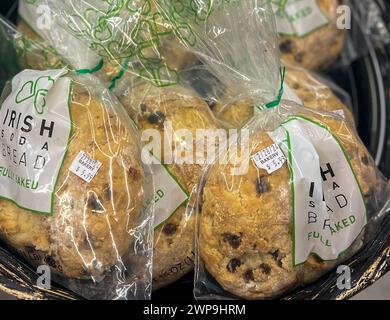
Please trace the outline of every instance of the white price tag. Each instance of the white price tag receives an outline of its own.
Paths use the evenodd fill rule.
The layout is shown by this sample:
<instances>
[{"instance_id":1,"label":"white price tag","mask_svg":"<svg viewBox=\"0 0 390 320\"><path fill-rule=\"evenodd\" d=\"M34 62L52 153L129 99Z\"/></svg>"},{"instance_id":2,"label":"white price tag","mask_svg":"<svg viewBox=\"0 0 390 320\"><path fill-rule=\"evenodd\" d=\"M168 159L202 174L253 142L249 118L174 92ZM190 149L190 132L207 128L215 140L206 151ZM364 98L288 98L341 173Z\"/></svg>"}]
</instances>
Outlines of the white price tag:
<instances>
[{"instance_id":1,"label":"white price tag","mask_svg":"<svg viewBox=\"0 0 390 320\"><path fill-rule=\"evenodd\" d=\"M251 157L252 160L257 167L266 170L270 174L278 170L283 166L287 159L284 154L280 148L277 144L272 144L272 145L262 150Z\"/></svg>"},{"instance_id":2,"label":"white price tag","mask_svg":"<svg viewBox=\"0 0 390 320\"><path fill-rule=\"evenodd\" d=\"M87 154L83 151L80 151L78 155L74 161L73 162L69 170L76 175L81 178L89 184L96 175L102 164L98 161L93 159Z\"/></svg>"}]
</instances>

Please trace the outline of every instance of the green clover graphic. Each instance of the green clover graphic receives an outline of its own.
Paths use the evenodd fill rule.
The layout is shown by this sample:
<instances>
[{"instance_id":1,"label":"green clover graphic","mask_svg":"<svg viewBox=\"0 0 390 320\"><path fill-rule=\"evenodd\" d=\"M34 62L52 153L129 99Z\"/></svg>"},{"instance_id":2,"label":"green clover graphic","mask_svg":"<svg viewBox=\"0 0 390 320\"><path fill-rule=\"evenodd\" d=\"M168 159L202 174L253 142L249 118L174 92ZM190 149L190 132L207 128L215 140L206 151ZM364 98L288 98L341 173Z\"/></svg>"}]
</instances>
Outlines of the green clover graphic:
<instances>
[{"instance_id":1,"label":"green clover graphic","mask_svg":"<svg viewBox=\"0 0 390 320\"><path fill-rule=\"evenodd\" d=\"M24 83L22 87L17 94L15 99L15 103L18 104L28 100L33 99L33 102L35 110L39 115L43 114L46 106L46 100L45 98L48 92L48 88L52 86L55 81L52 77L48 76L43 76L34 81L31 80Z\"/></svg>"},{"instance_id":2,"label":"green clover graphic","mask_svg":"<svg viewBox=\"0 0 390 320\"><path fill-rule=\"evenodd\" d=\"M278 9L275 10L275 14L280 14L278 15L284 14L288 1L289 0L271 0L271 4L276 5L274 6Z\"/></svg>"}]
</instances>

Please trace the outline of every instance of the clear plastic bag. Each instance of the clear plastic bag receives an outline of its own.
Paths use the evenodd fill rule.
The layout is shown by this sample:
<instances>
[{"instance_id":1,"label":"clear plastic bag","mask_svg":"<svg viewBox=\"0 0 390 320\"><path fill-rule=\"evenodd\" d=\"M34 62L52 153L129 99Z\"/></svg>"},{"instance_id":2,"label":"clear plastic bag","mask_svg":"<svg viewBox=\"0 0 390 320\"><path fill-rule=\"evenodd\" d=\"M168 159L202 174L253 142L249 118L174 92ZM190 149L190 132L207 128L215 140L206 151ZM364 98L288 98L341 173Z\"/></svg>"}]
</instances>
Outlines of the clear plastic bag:
<instances>
[{"instance_id":1,"label":"clear plastic bag","mask_svg":"<svg viewBox=\"0 0 390 320\"><path fill-rule=\"evenodd\" d=\"M253 1L242 3L235 1L132 1L129 8L137 10L129 10L124 6L124 2L100 2L91 0L83 1L52 2L48 4L56 16L57 26L69 32L69 22L74 23L70 29L72 34L105 60L121 70L112 78L111 87L121 99L130 114L136 119L160 130L168 112L160 111L175 100L182 101L195 94L179 87L177 69L186 68L192 64L195 54L203 58L206 68L210 70L218 84L214 87L217 92L222 88L228 88L227 92L234 92L236 101L254 101L260 106L275 100L279 93L281 79L279 71L280 65L278 54L275 27L262 29L262 23L269 20L269 15L261 16L260 12L254 11L255 19L248 19L252 24L248 27L248 21L226 20L221 13L220 22L213 31L216 40L223 40L219 44L223 50L216 51L212 41L196 41L203 38L203 26L208 26L209 17L224 11L226 4L247 9L253 5ZM342 128L347 127L345 134L351 136L351 145L360 143L355 141L356 134L342 118L335 115L306 111L285 102L285 110L280 108L280 116L274 116L272 112L256 130L266 130L268 125L274 129L288 117L302 113L314 119L330 118ZM199 264L197 296L207 296L208 293L226 297L227 293L220 288L206 273L202 273L202 264ZM172 260L177 264L161 277L157 276L156 287L166 285L188 271L179 260ZM305 276L315 269L312 277L316 278L328 268L330 264L310 261L307 265ZM379 191L369 200L372 212L379 212L385 199ZM86 5L99 15L103 24L88 24ZM217 98L206 100L212 109L221 102L228 109L231 96L225 95L225 100ZM163 233L164 226L158 226L157 233L168 239L165 243L169 244L169 232L183 234L170 226L169 222L164 224L169 226L168 235ZM128 77L140 78L149 80L161 87L157 89L140 81L124 80ZM368 176L374 180L373 167L368 159L368 164L364 166ZM180 183L173 186L183 185L185 170L180 168L176 171ZM189 217L181 212L172 216L179 225L186 220L178 217ZM365 153L358 148L351 151L366 162ZM132 101L145 101L154 105L149 112L141 104ZM97 31L111 33L107 39L95 37ZM187 80L195 84L198 74L189 72ZM246 30L229 38L229 33L225 30ZM349 254L354 253L360 245L358 239ZM265 1L260 1L255 9L263 10ZM226 244L230 239L236 244L237 238L231 235L226 237ZM332 39L337 43L336 48L341 44L341 37ZM328 47L315 58L323 58ZM182 246L178 251L186 253L188 247ZM214 97L223 97L224 92L218 92ZM332 130L341 129L332 122ZM161 172L161 165L157 164L157 169L153 172ZM198 65L185 71L196 71ZM325 98L323 107L327 110L328 105ZM276 264L279 258L273 250ZM181 44L188 46L188 50L182 49ZM150 97L141 97L146 91ZM312 37L313 42L318 41L318 37ZM291 286L305 283L298 281ZM380 182L379 190L385 189ZM117 45L110 48L110 42ZM138 14L141 19L133 19ZM246 52L252 53L248 59ZM151 123L144 120L150 117ZM206 285L202 287L203 278ZM129 35L132 30L138 31ZM155 266L163 266L164 262ZM322 67L331 62L327 61ZM376 184L370 181L369 185ZM332 60L337 54L332 55ZM220 33L224 33L224 39ZM371 205L377 200L377 204ZM252 112L253 108L247 109Z\"/></svg>"},{"instance_id":2,"label":"clear plastic bag","mask_svg":"<svg viewBox=\"0 0 390 320\"><path fill-rule=\"evenodd\" d=\"M18 32L3 20L0 25L0 34L5 37L2 42L18 59L5 68L9 81L3 89L1 99L1 139L0 180L0 235L2 242L21 256L42 274L49 289L51 279L85 298L98 299L149 299L151 292L152 227L153 219L151 212L143 209L144 193L154 187L151 182L146 185L138 132L118 100L93 75L77 73L67 68L51 69L50 61L61 61L61 59L39 60L40 70L24 69L26 61L36 63L35 57L46 50ZM10 62L2 61L6 65Z\"/></svg>"},{"instance_id":3,"label":"clear plastic bag","mask_svg":"<svg viewBox=\"0 0 390 320\"><path fill-rule=\"evenodd\" d=\"M194 151L198 142L196 134L197 130L211 130L219 127L208 106L195 92L179 84L167 87L158 87L150 82L125 74L117 83L114 91L130 115L135 119L141 133L144 146L143 152L152 152L154 157L152 167L151 178L154 182L156 191L154 195L153 210L155 217L153 269L153 291L166 286L193 270L195 258L195 204L198 191L198 183L202 174L204 163L196 161L196 155ZM195 138L190 141L186 139L187 134ZM156 135L161 144L156 146ZM180 156L183 152L186 156Z\"/></svg>"},{"instance_id":4,"label":"clear plastic bag","mask_svg":"<svg viewBox=\"0 0 390 320\"><path fill-rule=\"evenodd\" d=\"M18 7L19 15L18 29L36 42L41 43L43 46L53 48L58 54L69 62L75 69L94 70L98 71L103 67L101 59L98 54L89 48L89 44L79 40L61 23L61 12L53 10L58 5L56 1L37 0L33 1L25 0L21 0Z\"/></svg>"},{"instance_id":5,"label":"clear plastic bag","mask_svg":"<svg viewBox=\"0 0 390 320\"><path fill-rule=\"evenodd\" d=\"M308 285L352 256L359 260L359 250L375 235L389 205L389 185L382 177L350 122L335 113L311 110L289 100L282 100L285 74L280 64L274 17L268 1L219 1L214 3L206 1L181 1L180 7L171 2L166 7L162 6L164 14L174 21L186 21L195 41L188 42L178 30L178 35L186 45L202 58L204 64L225 88L234 88L237 100L255 102L260 110L244 127L239 138L211 165L205 170L198 196L195 291L196 298L235 298L260 299L280 297L300 286Z\"/></svg>"},{"instance_id":6,"label":"clear plastic bag","mask_svg":"<svg viewBox=\"0 0 390 320\"><path fill-rule=\"evenodd\" d=\"M112 64L119 67L120 71L113 77L109 87L120 100L128 113L135 121L143 137L148 130L157 130L163 140L167 135L165 129L171 125L174 132L181 129L187 129L195 135L197 129L216 129L218 125L207 105L193 90L181 82L178 70L183 68L192 62L192 54L177 42L173 27L158 11L158 1L105 2L89 0L87 1L69 1L62 3L55 3L48 1L37 1L48 7L57 24L55 28L42 32L42 36L62 54L66 57L74 50L60 46L64 37L57 35L63 32L80 41L104 60L104 65ZM155 213L154 261L153 266L153 288L157 289L173 282L193 269L195 257L194 248L195 216L195 198L203 164L169 162L162 153L165 146L158 150L153 150L154 161L146 175L146 180L154 182L155 192L146 196L149 200L147 207ZM179 147L192 149L196 142L186 144L182 137L173 134L171 141L173 154ZM24 3L19 15L25 20L31 20L35 7ZM106 34L104 39L95 34ZM146 150L148 141L144 141Z\"/></svg>"},{"instance_id":7,"label":"clear plastic bag","mask_svg":"<svg viewBox=\"0 0 390 320\"><path fill-rule=\"evenodd\" d=\"M132 65L125 67L132 69L136 60L138 65L148 64L152 61L163 70L169 66L169 71L175 77L175 70L184 69L197 62L196 56L179 44L171 28L171 23L160 14L160 8L166 3L153 0L136 0L127 2L119 1L104 2L97 0L58 1L40 0L32 1L20 0L19 11L20 20L18 25L21 31L32 37L38 36L54 48L75 67L94 71L105 82L109 82L118 76L129 58L133 61ZM271 0L276 19L279 35L279 44L284 62L306 68L323 70L329 67L346 66L368 51L362 42L367 35L372 36L376 44L384 44L388 42L388 34L384 22L385 18L380 15L378 4L372 1L364 1L352 2L344 0ZM149 77L151 70L143 69L142 76ZM351 20L353 27L348 29ZM138 72L139 66L133 71Z\"/></svg>"},{"instance_id":8,"label":"clear plastic bag","mask_svg":"<svg viewBox=\"0 0 390 320\"><path fill-rule=\"evenodd\" d=\"M334 83L320 75L296 66L288 66L285 71L285 78L283 99L292 101L313 110L321 111L332 112L343 117L353 125L355 123L354 116L350 107L351 103L349 95ZM183 71L184 78L188 84L196 90L199 95L203 97L218 120L222 121L228 126L232 126L236 128L240 128L251 119L258 110L256 106L256 102L249 98L240 99L240 95L239 88L226 87L209 71L206 65L198 64Z\"/></svg>"},{"instance_id":9,"label":"clear plastic bag","mask_svg":"<svg viewBox=\"0 0 390 320\"><path fill-rule=\"evenodd\" d=\"M53 48L72 65L77 69L87 70L93 73L109 86L114 87L117 79L122 77L124 72L136 75L146 80L156 81L161 79L165 81L164 85L170 85L177 82L178 75L176 70L184 67L193 61L193 56L175 43L176 39L169 22L163 19L158 10L158 2L153 0L115 1L108 2L97 0L73 0L62 2L43 0L30 1L26 0L20 0L19 9L20 20L18 26L21 31L39 38Z\"/></svg>"},{"instance_id":10,"label":"clear plastic bag","mask_svg":"<svg viewBox=\"0 0 390 320\"><path fill-rule=\"evenodd\" d=\"M1 49L3 60L2 59L1 88L3 88L6 82L21 69L27 69L27 68L40 70L43 69L56 69L66 66L65 62L52 50L41 45L35 42L30 38L17 31L11 23L3 19L0 20L1 30L0 28L2 43Z\"/></svg>"},{"instance_id":11,"label":"clear plastic bag","mask_svg":"<svg viewBox=\"0 0 390 320\"><path fill-rule=\"evenodd\" d=\"M202 210L199 215L198 261L195 292L199 299L216 295L229 297L224 290L233 295L248 299L271 298L278 297L298 287L312 282L358 252L362 245L376 234L365 225L365 211L367 207L367 220L371 228L384 213L388 205L389 189L387 183L382 181L371 158L354 131L345 122L328 114L310 112L301 108L280 106L278 110L267 110L260 116L254 118L247 128L250 132L248 156L244 156L238 167L248 162L249 170L243 175L232 174L232 166L216 164L210 167L205 177L201 196ZM303 127L306 131L303 137L311 140L297 143L287 149L280 147L284 153L272 151L278 156L270 166L279 167L269 175L266 167L252 163L257 155L271 152L283 138L273 138L272 134L281 129L286 129L297 141ZM299 231L309 237L322 235L321 242L333 241L345 250L335 249L340 255L325 257L317 247L301 260L295 255L303 250L307 250L308 243L299 236ZM320 210L320 202L310 195L312 177L307 173L314 168L320 178L320 166L323 173L331 169L333 187L324 182L318 193L325 192L326 210ZM338 207L346 205L346 198L354 209L355 201L361 201L360 225L351 239L348 233L335 238L337 228L346 228L357 221L359 215L349 215ZM327 231L315 225L329 223L332 237L323 236L320 231ZM357 181L343 177L347 170L353 171ZM303 154L310 145L315 147L307 160ZM322 219L317 218L328 210L333 212ZM331 146L332 137L334 146L341 146L337 153ZM344 168L336 171L335 166L340 166L344 161ZM320 157L317 161L309 158L314 155ZM364 201L360 199L360 187ZM288 158L287 163L283 158L283 154ZM318 139L325 132L330 133ZM238 154L244 150L239 147Z\"/></svg>"}]
</instances>

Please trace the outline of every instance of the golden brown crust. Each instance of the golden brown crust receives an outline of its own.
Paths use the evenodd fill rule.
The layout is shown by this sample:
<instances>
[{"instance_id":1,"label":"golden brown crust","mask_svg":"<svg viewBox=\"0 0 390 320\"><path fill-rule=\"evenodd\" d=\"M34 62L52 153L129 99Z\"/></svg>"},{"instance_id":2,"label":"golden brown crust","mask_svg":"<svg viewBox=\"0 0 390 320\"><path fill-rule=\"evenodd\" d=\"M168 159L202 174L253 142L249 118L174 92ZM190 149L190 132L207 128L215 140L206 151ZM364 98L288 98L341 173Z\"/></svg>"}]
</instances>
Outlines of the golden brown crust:
<instances>
[{"instance_id":1,"label":"golden brown crust","mask_svg":"<svg viewBox=\"0 0 390 320\"><path fill-rule=\"evenodd\" d=\"M286 163L281 169L271 174L250 164L248 172L242 176L233 176L228 165L214 164L210 169L203 192L203 205L199 220L199 247L201 257L208 271L226 291L245 299L260 299L276 297L301 284L315 280L338 262L321 262L312 257L303 265L293 269L292 256L292 200L289 169ZM362 187L364 196L368 198L380 182L373 162L354 131L341 120L304 111L301 115L308 116L327 125L340 140L351 160L352 165L358 180ZM260 131L252 134L250 142L251 149L250 156L274 143L265 132ZM361 247L361 237L353 245L347 255L351 255Z\"/></svg>"},{"instance_id":2,"label":"golden brown crust","mask_svg":"<svg viewBox=\"0 0 390 320\"><path fill-rule=\"evenodd\" d=\"M330 88L319 80L310 72L301 68L290 66L286 68L286 73L285 82L295 93L302 101L305 107L316 111L335 112L342 111L347 121L354 124L354 117L350 109L342 103L338 97L334 94ZM254 103L249 99L242 99L232 102L228 101L224 103L219 102L214 106L213 111L217 118L237 128L241 127L253 117L254 113ZM221 101L229 100L224 97Z\"/></svg>"},{"instance_id":3,"label":"golden brown crust","mask_svg":"<svg viewBox=\"0 0 390 320\"><path fill-rule=\"evenodd\" d=\"M35 265L48 264L57 273L65 277L83 279L101 275L118 261L129 249L132 239L129 231L139 224L139 212L143 195L143 170L140 163L137 139L129 124L94 95L89 93L86 87L78 83L74 83L70 107L73 125L73 133L63 165L60 172L54 198L54 212L52 217L33 213L20 209L8 201L0 200L0 235ZM89 184L69 171L69 167L81 150L103 164L95 177Z\"/></svg>"},{"instance_id":4,"label":"golden brown crust","mask_svg":"<svg viewBox=\"0 0 390 320\"><path fill-rule=\"evenodd\" d=\"M195 257L194 250L195 214L195 197L199 179L202 173L202 166L195 164L167 165L168 170L174 175L182 186L187 190L191 197L187 205L181 206L169 220L155 230L154 243L153 276L153 286L154 290L172 283L193 269ZM217 125L207 105L191 91L186 90L178 86L171 88L157 88L151 85L143 84L132 88L122 96L121 101L133 118L137 120L140 130L157 129L164 138L164 125L168 120L172 125L173 132L182 129L190 130L195 138L197 129L216 129ZM173 135L172 146L174 152L177 141L182 141L180 137ZM164 162L164 153L162 152L162 159Z\"/></svg>"},{"instance_id":5,"label":"golden brown crust","mask_svg":"<svg viewBox=\"0 0 390 320\"><path fill-rule=\"evenodd\" d=\"M336 60L344 47L345 31L343 30L339 30L336 25L338 16L336 11L339 4L339 0L316 0L321 10L328 18L331 22L327 25L302 38L286 36L280 36L280 48L282 56L282 60L288 64L297 65L310 69L323 69L327 67Z\"/></svg>"},{"instance_id":6,"label":"golden brown crust","mask_svg":"<svg viewBox=\"0 0 390 320\"><path fill-rule=\"evenodd\" d=\"M332 91L331 88L324 83L309 71L296 67L288 67L286 71L286 83L296 94L302 101L307 108L318 111L336 112L341 110L346 120L353 124L355 123L354 117L352 111L344 104L340 100Z\"/></svg>"}]
</instances>

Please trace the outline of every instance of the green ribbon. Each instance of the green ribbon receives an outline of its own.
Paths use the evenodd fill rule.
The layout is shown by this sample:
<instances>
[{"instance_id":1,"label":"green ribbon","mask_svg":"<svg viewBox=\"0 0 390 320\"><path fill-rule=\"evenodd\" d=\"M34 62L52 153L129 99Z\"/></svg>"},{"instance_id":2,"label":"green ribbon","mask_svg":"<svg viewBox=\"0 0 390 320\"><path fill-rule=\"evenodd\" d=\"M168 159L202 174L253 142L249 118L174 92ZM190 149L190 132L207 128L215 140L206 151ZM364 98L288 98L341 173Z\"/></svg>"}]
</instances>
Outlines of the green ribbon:
<instances>
[{"instance_id":1,"label":"green ribbon","mask_svg":"<svg viewBox=\"0 0 390 320\"><path fill-rule=\"evenodd\" d=\"M281 82L278 94L275 100L270 102L266 104L265 105L266 108L269 109L279 106L279 105L284 93L284 85L286 68L284 67L282 68L280 68Z\"/></svg>"},{"instance_id":2,"label":"green ribbon","mask_svg":"<svg viewBox=\"0 0 390 320\"><path fill-rule=\"evenodd\" d=\"M76 70L76 73L79 74L85 74L94 73L102 69L104 62L102 58L97 65L93 68L91 69L80 69Z\"/></svg>"},{"instance_id":3,"label":"green ribbon","mask_svg":"<svg viewBox=\"0 0 390 320\"><path fill-rule=\"evenodd\" d=\"M126 70L127 70L128 64L130 60L128 57L123 64L122 63L121 68L118 74L114 77L111 80L110 86L108 88L111 92L116 86L117 81L121 79L123 76Z\"/></svg>"}]
</instances>

